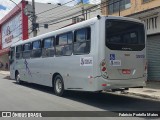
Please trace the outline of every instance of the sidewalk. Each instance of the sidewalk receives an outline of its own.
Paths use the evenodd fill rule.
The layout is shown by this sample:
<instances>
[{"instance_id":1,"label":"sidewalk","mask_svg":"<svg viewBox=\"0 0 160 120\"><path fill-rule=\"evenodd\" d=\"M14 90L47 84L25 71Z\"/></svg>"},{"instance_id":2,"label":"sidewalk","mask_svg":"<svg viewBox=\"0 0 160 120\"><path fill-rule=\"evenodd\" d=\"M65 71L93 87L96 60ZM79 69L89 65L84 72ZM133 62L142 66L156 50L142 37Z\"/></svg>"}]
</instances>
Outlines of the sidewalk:
<instances>
[{"instance_id":1,"label":"sidewalk","mask_svg":"<svg viewBox=\"0 0 160 120\"><path fill-rule=\"evenodd\" d=\"M131 88L127 91L125 91L129 94L143 97L148 98L160 100L160 81L148 81L146 87L142 88ZM10 72L8 71L4 71L0 70L0 74L6 75L9 76Z\"/></svg>"},{"instance_id":2,"label":"sidewalk","mask_svg":"<svg viewBox=\"0 0 160 120\"><path fill-rule=\"evenodd\" d=\"M130 88L127 92L130 94L140 96L142 97L155 99L160 100L160 81L148 81L146 85L146 87L142 88Z\"/></svg>"},{"instance_id":3,"label":"sidewalk","mask_svg":"<svg viewBox=\"0 0 160 120\"><path fill-rule=\"evenodd\" d=\"M7 75L9 76L11 74L9 73L11 72L7 71L0 70L0 74Z\"/></svg>"}]
</instances>

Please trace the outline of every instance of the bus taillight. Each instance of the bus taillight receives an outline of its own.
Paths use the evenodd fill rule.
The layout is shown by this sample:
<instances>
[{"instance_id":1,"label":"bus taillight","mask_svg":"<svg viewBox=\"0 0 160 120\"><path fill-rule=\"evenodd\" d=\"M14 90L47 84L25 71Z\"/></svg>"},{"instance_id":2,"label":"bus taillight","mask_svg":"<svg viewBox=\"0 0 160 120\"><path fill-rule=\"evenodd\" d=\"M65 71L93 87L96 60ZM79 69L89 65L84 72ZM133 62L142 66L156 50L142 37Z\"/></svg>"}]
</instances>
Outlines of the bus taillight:
<instances>
[{"instance_id":1,"label":"bus taillight","mask_svg":"<svg viewBox=\"0 0 160 120\"><path fill-rule=\"evenodd\" d=\"M103 78L108 78L107 70L106 65L106 61L104 60L103 59L100 65L101 73Z\"/></svg>"}]
</instances>

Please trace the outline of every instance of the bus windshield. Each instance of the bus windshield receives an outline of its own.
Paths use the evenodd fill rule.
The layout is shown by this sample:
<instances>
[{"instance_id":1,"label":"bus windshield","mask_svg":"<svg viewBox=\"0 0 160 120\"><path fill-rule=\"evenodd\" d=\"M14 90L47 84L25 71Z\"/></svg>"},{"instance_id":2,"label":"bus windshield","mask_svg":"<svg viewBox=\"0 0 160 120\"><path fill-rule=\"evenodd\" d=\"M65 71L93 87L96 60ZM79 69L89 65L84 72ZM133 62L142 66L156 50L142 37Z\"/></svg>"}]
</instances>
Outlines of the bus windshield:
<instances>
[{"instance_id":1,"label":"bus windshield","mask_svg":"<svg viewBox=\"0 0 160 120\"><path fill-rule=\"evenodd\" d=\"M144 25L141 23L133 22L122 20L117 20L109 19L107 20L106 21L106 45L109 49L114 50L134 51L139 51L144 49L145 47L145 36Z\"/></svg>"}]
</instances>

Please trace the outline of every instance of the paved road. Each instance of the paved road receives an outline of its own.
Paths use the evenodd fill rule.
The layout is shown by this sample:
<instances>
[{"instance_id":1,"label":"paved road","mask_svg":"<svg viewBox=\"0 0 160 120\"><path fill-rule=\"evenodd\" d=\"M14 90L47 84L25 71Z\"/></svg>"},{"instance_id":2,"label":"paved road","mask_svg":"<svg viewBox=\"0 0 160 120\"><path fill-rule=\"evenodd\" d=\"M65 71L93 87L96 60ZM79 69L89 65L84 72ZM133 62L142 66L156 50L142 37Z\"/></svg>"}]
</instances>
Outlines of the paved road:
<instances>
[{"instance_id":1,"label":"paved road","mask_svg":"<svg viewBox=\"0 0 160 120\"><path fill-rule=\"evenodd\" d=\"M0 75L0 111L159 111L160 109L160 102L157 101L147 100L140 98L136 98L129 96L123 96L110 94L100 93L94 93L74 92L68 92L63 98L54 95L51 88L33 84L29 84L25 83L26 84L20 85L16 84L14 80L9 80L6 76L2 75Z\"/></svg>"}]
</instances>

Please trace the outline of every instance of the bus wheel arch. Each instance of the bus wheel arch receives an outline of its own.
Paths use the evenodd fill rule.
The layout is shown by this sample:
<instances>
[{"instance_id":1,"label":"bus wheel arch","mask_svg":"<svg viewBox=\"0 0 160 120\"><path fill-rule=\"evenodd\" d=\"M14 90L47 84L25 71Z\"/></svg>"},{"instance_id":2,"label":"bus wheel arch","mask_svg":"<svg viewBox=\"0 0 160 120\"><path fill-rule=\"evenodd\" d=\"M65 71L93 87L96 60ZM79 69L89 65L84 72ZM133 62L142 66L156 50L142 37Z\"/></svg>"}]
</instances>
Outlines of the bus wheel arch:
<instances>
[{"instance_id":1,"label":"bus wheel arch","mask_svg":"<svg viewBox=\"0 0 160 120\"><path fill-rule=\"evenodd\" d=\"M52 87L53 85L54 93L58 96L62 96L64 93L64 84L63 77L58 73L54 73L52 77Z\"/></svg>"}]
</instances>

